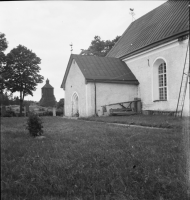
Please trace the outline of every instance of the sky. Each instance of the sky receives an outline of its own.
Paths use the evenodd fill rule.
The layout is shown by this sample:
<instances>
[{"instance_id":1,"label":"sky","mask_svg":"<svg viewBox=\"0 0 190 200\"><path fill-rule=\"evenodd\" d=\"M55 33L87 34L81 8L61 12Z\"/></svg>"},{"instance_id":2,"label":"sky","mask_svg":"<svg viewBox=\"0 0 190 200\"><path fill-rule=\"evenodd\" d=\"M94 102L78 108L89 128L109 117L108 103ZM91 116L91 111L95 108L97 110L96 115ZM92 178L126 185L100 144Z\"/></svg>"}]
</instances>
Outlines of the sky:
<instances>
[{"instance_id":1,"label":"sky","mask_svg":"<svg viewBox=\"0 0 190 200\"><path fill-rule=\"evenodd\" d=\"M15 48L20 44L33 51L37 56L41 58L40 73L44 78L43 83L37 85L37 89L33 92L33 96L29 96L25 97L25 100L39 101L41 97L41 89L45 84L47 78L49 79L50 83L54 88L54 95L57 101L64 97L64 91L61 87L61 85L71 52L70 44L73 43L73 54L80 54L81 49L87 49L96 35L100 36L102 40L112 40L117 36L121 36L133 20L129 9L133 8L135 13L134 18L137 19L165 2L166 1L144 1L139 1L14 1L0 1L0 32L4 33L8 42L8 47L5 53L9 53L14 48ZM17 96L17 93L12 96Z\"/></svg>"}]
</instances>

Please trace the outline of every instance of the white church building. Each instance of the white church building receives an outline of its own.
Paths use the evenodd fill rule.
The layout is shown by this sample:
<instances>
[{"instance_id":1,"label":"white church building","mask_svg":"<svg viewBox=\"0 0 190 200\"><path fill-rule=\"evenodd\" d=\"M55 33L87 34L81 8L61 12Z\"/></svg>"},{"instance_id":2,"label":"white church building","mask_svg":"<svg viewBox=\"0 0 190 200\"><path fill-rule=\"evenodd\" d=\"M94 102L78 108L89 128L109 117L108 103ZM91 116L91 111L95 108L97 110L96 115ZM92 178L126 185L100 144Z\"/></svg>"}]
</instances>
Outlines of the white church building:
<instances>
[{"instance_id":1,"label":"white church building","mask_svg":"<svg viewBox=\"0 0 190 200\"><path fill-rule=\"evenodd\" d=\"M178 104L178 111L182 111L181 102L184 102L183 111L183 116L189 116L190 112L189 97L190 99L189 88L189 13L188 1L170 1L170 0L133 22L129 26L115 45L105 57L79 55L71 54L68 64L61 86L65 92L65 116L75 116L86 117L96 115L101 116L109 113L110 109L120 107L126 104L117 104L124 102L130 102L136 99L141 99L142 111L175 112ZM187 84L185 99L183 100L185 88Z\"/></svg>"}]
</instances>

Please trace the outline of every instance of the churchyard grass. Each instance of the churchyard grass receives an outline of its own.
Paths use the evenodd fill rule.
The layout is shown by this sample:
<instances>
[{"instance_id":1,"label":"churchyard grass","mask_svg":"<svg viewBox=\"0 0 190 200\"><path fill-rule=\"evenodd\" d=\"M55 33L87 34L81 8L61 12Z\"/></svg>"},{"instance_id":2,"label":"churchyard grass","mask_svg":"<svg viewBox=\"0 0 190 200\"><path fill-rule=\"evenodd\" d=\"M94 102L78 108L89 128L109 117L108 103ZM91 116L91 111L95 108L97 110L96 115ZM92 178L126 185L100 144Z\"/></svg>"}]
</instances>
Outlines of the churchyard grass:
<instances>
[{"instance_id":1,"label":"churchyard grass","mask_svg":"<svg viewBox=\"0 0 190 200\"><path fill-rule=\"evenodd\" d=\"M182 124L183 118L171 116L161 115L149 115L135 114L137 115L121 116L110 116L92 117L87 117L89 118L83 117L79 119L83 120L94 121L110 123L119 123L123 124L136 125L152 127L165 128L181 128L182 126Z\"/></svg>"},{"instance_id":2,"label":"churchyard grass","mask_svg":"<svg viewBox=\"0 0 190 200\"><path fill-rule=\"evenodd\" d=\"M9 200L12 199L65 200L69 199L78 200L106 200L170 200L188 199L186 193L187 189L185 176L186 172L186 159L183 150L183 139L181 129L153 129L126 127L94 122L88 122L77 120L64 119L60 117L42 117L44 129L44 134L45 138L39 139L31 137L25 127L27 118L22 117L18 118L1 118L1 198Z\"/></svg>"}]
</instances>

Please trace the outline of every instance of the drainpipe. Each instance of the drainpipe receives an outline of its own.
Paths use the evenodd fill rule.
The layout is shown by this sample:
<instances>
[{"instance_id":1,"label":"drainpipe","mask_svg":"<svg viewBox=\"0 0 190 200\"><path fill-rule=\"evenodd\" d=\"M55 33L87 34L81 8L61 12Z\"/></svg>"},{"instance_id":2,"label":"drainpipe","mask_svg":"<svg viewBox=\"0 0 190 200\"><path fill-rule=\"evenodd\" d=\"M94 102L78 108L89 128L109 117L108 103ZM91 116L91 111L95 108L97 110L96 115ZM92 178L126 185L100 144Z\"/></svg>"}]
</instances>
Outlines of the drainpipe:
<instances>
[{"instance_id":1,"label":"drainpipe","mask_svg":"<svg viewBox=\"0 0 190 200\"><path fill-rule=\"evenodd\" d=\"M97 116L97 112L96 109L97 111L96 98L96 83L94 79L95 94L95 116Z\"/></svg>"}]
</instances>

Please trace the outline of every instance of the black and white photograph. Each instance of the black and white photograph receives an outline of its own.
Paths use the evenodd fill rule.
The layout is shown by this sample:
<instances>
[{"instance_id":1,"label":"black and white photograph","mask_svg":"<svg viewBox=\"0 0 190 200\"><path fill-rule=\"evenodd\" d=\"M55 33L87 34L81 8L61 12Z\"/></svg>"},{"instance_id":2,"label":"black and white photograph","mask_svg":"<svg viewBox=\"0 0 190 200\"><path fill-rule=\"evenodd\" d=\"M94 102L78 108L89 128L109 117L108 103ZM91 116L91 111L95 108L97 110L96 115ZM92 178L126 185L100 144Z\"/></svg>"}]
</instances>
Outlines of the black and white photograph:
<instances>
[{"instance_id":1,"label":"black and white photograph","mask_svg":"<svg viewBox=\"0 0 190 200\"><path fill-rule=\"evenodd\" d=\"M160 0L82 1L0 1L0 123L1 145L1 200L186 200L190 199L190 87L189 18L190 4L188 0Z\"/></svg>"}]
</instances>

